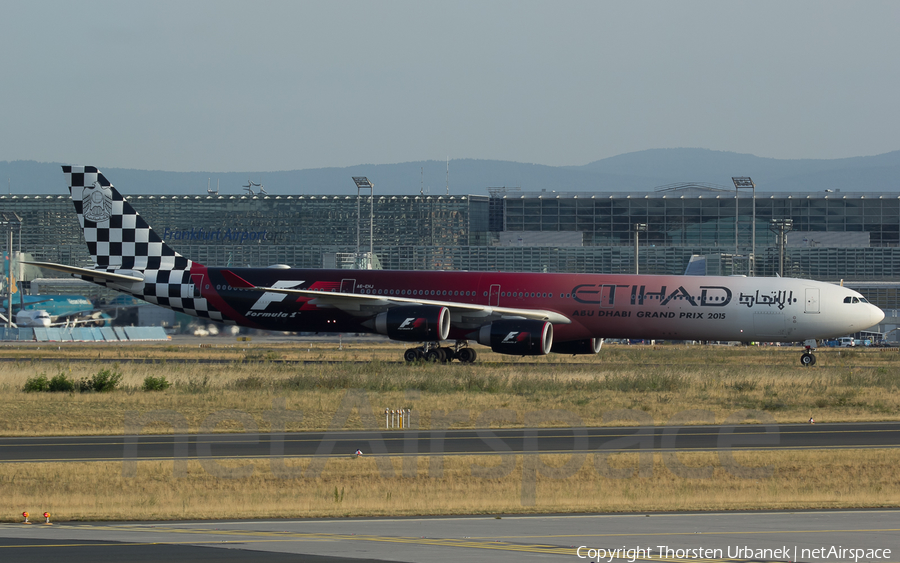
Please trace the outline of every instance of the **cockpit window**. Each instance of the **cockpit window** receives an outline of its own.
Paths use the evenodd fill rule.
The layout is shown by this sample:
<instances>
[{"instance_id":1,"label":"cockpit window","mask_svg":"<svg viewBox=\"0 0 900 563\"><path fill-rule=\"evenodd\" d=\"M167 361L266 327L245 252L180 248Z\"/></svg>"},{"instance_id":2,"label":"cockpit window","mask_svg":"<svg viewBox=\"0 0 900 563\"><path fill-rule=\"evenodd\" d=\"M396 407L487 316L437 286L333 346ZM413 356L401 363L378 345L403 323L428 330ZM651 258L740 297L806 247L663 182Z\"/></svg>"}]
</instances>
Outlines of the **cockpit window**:
<instances>
[{"instance_id":1,"label":"cockpit window","mask_svg":"<svg viewBox=\"0 0 900 563\"><path fill-rule=\"evenodd\" d=\"M853 299L849 296L848 296L844 298L843 302L846 303L851 303L851 299Z\"/></svg>"},{"instance_id":2,"label":"cockpit window","mask_svg":"<svg viewBox=\"0 0 900 563\"><path fill-rule=\"evenodd\" d=\"M846 303L868 303L868 302L865 298L861 297L848 296L844 298L843 302Z\"/></svg>"}]
</instances>

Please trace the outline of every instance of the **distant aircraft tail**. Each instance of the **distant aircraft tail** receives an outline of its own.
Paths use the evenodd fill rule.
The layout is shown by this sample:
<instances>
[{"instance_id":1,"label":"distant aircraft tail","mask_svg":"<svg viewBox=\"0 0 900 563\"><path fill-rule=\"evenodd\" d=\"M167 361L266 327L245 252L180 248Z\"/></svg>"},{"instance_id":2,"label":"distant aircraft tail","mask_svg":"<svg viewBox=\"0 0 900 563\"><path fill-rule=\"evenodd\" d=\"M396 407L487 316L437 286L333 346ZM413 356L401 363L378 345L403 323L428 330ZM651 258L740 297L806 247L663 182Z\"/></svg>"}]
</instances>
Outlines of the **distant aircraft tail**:
<instances>
[{"instance_id":1,"label":"distant aircraft tail","mask_svg":"<svg viewBox=\"0 0 900 563\"><path fill-rule=\"evenodd\" d=\"M684 272L684 275L696 275L703 276L707 275L707 269L706 256L696 255L692 255L689 260L689 262Z\"/></svg>"}]
</instances>

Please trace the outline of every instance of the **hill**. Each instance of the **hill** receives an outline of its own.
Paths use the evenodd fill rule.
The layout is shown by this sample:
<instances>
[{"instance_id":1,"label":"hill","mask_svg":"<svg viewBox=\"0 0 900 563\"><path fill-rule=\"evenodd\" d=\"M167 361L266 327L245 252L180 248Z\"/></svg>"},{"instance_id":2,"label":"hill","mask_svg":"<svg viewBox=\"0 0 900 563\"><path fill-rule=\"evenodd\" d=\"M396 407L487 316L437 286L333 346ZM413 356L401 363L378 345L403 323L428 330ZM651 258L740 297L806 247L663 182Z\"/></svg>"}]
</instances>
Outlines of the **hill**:
<instances>
[{"instance_id":1,"label":"hill","mask_svg":"<svg viewBox=\"0 0 900 563\"><path fill-rule=\"evenodd\" d=\"M876 156L821 160L808 159L782 160L728 152L681 148L677 149L654 149L624 154L583 165L559 167L503 161L467 159L450 160L450 195L486 194L489 187L519 187L524 191L651 191L660 186L684 182L711 183L731 188L731 176L751 176L760 192L798 192L831 190L882 192L900 189L900 150ZM231 173L151 171L101 167L109 179L127 193L156 194L205 195L208 181L214 189L218 182L222 195L241 194L248 180L262 183L270 195L324 194L351 195L357 193L351 176L367 176L375 185L376 194L417 195L423 189L431 195L445 195L447 183L447 163L442 160L284 171ZM0 181L8 179L7 189L16 194L59 194L64 192L60 164L28 161L0 161Z\"/></svg>"}]
</instances>

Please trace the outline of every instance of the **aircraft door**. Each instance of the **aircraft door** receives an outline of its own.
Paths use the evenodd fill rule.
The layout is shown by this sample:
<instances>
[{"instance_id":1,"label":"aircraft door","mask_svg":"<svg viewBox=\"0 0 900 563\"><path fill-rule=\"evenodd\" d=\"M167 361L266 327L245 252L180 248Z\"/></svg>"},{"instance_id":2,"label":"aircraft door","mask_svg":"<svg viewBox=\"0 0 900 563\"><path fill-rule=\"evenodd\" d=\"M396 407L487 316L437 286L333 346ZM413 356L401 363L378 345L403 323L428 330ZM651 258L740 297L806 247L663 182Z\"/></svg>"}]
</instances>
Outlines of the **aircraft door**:
<instances>
[{"instance_id":1,"label":"aircraft door","mask_svg":"<svg viewBox=\"0 0 900 563\"><path fill-rule=\"evenodd\" d=\"M753 314L753 323L755 333L763 338L768 337L783 337L785 333L785 319L783 313L779 311L760 311Z\"/></svg>"},{"instance_id":2,"label":"aircraft door","mask_svg":"<svg viewBox=\"0 0 900 563\"><path fill-rule=\"evenodd\" d=\"M204 278L204 274L191 274L191 283L189 289L190 294L194 297L201 297L203 285Z\"/></svg>"},{"instance_id":3,"label":"aircraft door","mask_svg":"<svg viewBox=\"0 0 900 563\"><path fill-rule=\"evenodd\" d=\"M342 279L341 284L340 293L354 293L355 289L355 285L356 279Z\"/></svg>"},{"instance_id":4,"label":"aircraft door","mask_svg":"<svg viewBox=\"0 0 900 563\"><path fill-rule=\"evenodd\" d=\"M500 285L498 284L490 285L489 300L488 306L499 306L500 290Z\"/></svg>"},{"instance_id":5,"label":"aircraft door","mask_svg":"<svg viewBox=\"0 0 900 563\"><path fill-rule=\"evenodd\" d=\"M809 313L818 314L820 311L820 301L819 303L820 291L818 288L806 288L805 293L805 313Z\"/></svg>"},{"instance_id":6,"label":"aircraft door","mask_svg":"<svg viewBox=\"0 0 900 563\"><path fill-rule=\"evenodd\" d=\"M613 307L614 303L615 285L602 285L600 295L600 308L609 308Z\"/></svg>"}]
</instances>

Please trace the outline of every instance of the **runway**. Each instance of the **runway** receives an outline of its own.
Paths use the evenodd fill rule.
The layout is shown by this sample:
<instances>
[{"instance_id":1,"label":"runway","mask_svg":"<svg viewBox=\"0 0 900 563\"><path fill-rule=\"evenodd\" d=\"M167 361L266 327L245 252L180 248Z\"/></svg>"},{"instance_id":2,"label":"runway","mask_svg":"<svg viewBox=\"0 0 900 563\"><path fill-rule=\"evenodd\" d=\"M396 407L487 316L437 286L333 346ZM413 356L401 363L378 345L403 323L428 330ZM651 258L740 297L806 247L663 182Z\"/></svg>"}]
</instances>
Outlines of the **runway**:
<instances>
[{"instance_id":1,"label":"runway","mask_svg":"<svg viewBox=\"0 0 900 563\"><path fill-rule=\"evenodd\" d=\"M52 437L0 437L0 462L10 462L160 460L188 458L213 458L322 457L351 455L359 449L366 455L452 455L475 454L606 452L643 450L648 451L705 451L726 449L743 450L866 448L894 448L900 446L900 422L881 422L877 423L854 423L781 425L691 426L661 426L586 428L542 428L510 429L353 431L286 433L249 433Z\"/></svg>"},{"instance_id":2,"label":"runway","mask_svg":"<svg viewBox=\"0 0 900 563\"><path fill-rule=\"evenodd\" d=\"M516 516L501 515L440 518L391 518L120 523L70 523L0 524L0 559L9 561L63 558L69 563L92 562L102 560L181 563L190 561L352 563L398 561L441 563L461 562L582 561L655 561L681 563L704 561L900 561L900 511L890 510L780 512ZM352 455L359 448L367 455L448 455L650 450L655 451L704 451L720 449L769 449L890 448L900 446L900 422L832 424L511 429L358 431L80 437L0 438L0 460L7 462L162 460L197 458L335 457Z\"/></svg>"},{"instance_id":3,"label":"runway","mask_svg":"<svg viewBox=\"0 0 900 563\"><path fill-rule=\"evenodd\" d=\"M900 561L900 510L845 511L527 516L385 519L364 519L65 524L51 526L12 524L0 525L0 558L10 561L64 558L69 563L109 560L182 562L187 561L269 562L296 561L321 563L385 561L444 563L467 562L575 561L588 560L615 561L663 561L677 563L704 561Z\"/></svg>"}]
</instances>

